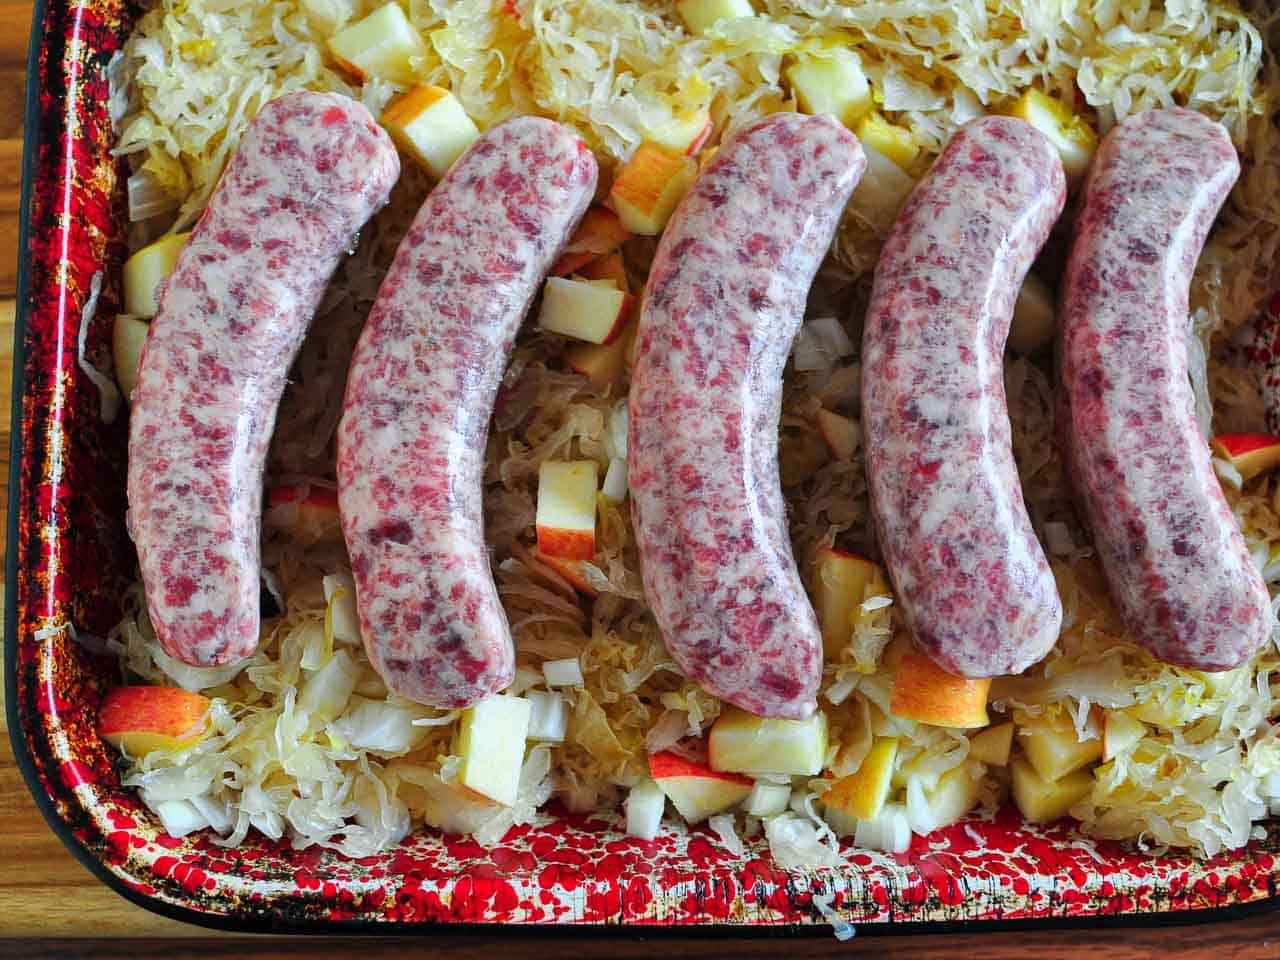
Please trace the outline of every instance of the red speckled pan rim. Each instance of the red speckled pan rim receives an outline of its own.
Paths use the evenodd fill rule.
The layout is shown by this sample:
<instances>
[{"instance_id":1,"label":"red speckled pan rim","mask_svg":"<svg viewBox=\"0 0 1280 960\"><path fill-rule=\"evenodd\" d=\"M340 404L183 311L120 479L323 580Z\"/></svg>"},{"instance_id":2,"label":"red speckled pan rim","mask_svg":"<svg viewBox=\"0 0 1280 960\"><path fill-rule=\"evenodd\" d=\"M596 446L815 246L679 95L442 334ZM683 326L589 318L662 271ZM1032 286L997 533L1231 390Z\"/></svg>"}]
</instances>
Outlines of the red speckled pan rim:
<instances>
[{"instance_id":1,"label":"red speckled pan rim","mask_svg":"<svg viewBox=\"0 0 1280 960\"><path fill-rule=\"evenodd\" d=\"M63 91L41 91L40 55L63 38L46 36L43 29L51 9L46 0L36 0L28 69L19 261L18 306L15 327L9 505L6 564L5 682L8 723L16 761L42 813L65 846L100 880L130 901L166 917L225 931L336 934L366 932L384 935L443 933L480 928L487 934L540 937L625 935L651 937L774 937L782 935L829 936L829 925L780 921L731 924L709 921L678 922L667 925L637 921L619 925L605 920L552 924L484 922L472 919L422 921L331 919L289 913L276 900L256 907L251 903L223 907L227 912L198 909L136 889L107 867L59 813L53 790L46 782L26 735L25 719L20 710L19 577L18 562L23 485L33 465L24 461L23 401L27 390L26 347L33 308L33 191L43 137L42 95L53 112L67 105ZM1077 915L1003 919L998 916L967 920L893 921L857 923L859 936L874 934L974 932L984 930L1172 925L1226 920L1280 907L1280 871L1270 871L1265 878L1265 895L1226 906L1090 914L1079 908ZM79 802L72 790L62 797L64 804Z\"/></svg>"}]
</instances>

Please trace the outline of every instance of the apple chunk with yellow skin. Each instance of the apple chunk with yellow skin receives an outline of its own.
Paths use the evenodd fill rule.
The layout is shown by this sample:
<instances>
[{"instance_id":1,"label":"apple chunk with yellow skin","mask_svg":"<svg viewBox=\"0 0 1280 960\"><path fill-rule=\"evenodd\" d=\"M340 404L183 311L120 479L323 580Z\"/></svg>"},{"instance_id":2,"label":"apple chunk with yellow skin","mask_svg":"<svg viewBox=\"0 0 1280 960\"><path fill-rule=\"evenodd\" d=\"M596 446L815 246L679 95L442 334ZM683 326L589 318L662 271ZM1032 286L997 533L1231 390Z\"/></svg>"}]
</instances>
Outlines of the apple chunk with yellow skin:
<instances>
[{"instance_id":1,"label":"apple chunk with yellow skin","mask_svg":"<svg viewBox=\"0 0 1280 960\"><path fill-rule=\"evenodd\" d=\"M565 249L551 270L553 276L565 276L579 272L581 267L603 255L616 251L628 238L629 234L616 213L606 207L595 205L587 210Z\"/></svg>"},{"instance_id":2,"label":"apple chunk with yellow skin","mask_svg":"<svg viewBox=\"0 0 1280 960\"><path fill-rule=\"evenodd\" d=\"M1013 722L1009 721L992 726L972 735L970 739L970 757L989 766L1004 767L1009 761L1015 728Z\"/></svg>"},{"instance_id":3,"label":"apple chunk with yellow skin","mask_svg":"<svg viewBox=\"0 0 1280 960\"><path fill-rule=\"evenodd\" d=\"M619 290L611 281L591 281L568 278L552 277L546 281L538 322L544 330L596 344L608 344L621 336L631 316L634 299L629 293Z\"/></svg>"},{"instance_id":4,"label":"apple chunk with yellow skin","mask_svg":"<svg viewBox=\"0 0 1280 960\"><path fill-rule=\"evenodd\" d=\"M863 557L825 546L818 553L815 559L814 603L823 637L825 657L830 660L837 659L850 640L852 632L852 617L864 601L870 585L872 593L887 593L887 586L879 567Z\"/></svg>"},{"instance_id":5,"label":"apple chunk with yellow skin","mask_svg":"<svg viewBox=\"0 0 1280 960\"><path fill-rule=\"evenodd\" d=\"M380 122L400 149L411 157L433 177L440 180L453 164L479 138L479 130L452 93L440 87L428 85L415 87L391 102L384 111Z\"/></svg>"},{"instance_id":6,"label":"apple chunk with yellow skin","mask_svg":"<svg viewBox=\"0 0 1280 960\"><path fill-rule=\"evenodd\" d=\"M546 461L540 466L536 516L537 547L543 555L570 560L589 560L594 556L597 479L597 466L594 461L574 461L568 462Z\"/></svg>"},{"instance_id":7,"label":"apple chunk with yellow skin","mask_svg":"<svg viewBox=\"0 0 1280 960\"><path fill-rule=\"evenodd\" d=\"M1064 711L1028 718L1019 722L1018 741L1022 751L1041 778L1046 781L1055 781L1101 758L1103 753L1103 739L1096 737L1080 740L1069 716Z\"/></svg>"},{"instance_id":8,"label":"apple chunk with yellow skin","mask_svg":"<svg viewBox=\"0 0 1280 960\"><path fill-rule=\"evenodd\" d=\"M128 258L123 269L124 305L126 313L145 318L154 316L157 309L156 297L160 286L173 270L179 255L190 236L189 232L168 235L140 249Z\"/></svg>"},{"instance_id":9,"label":"apple chunk with yellow skin","mask_svg":"<svg viewBox=\"0 0 1280 960\"><path fill-rule=\"evenodd\" d=\"M1031 87L1014 104L1010 112L1014 116L1026 121L1047 137L1057 150L1068 179L1074 182L1082 178L1087 171L1098 144L1098 135L1088 123L1063 102Z\"/></svg>"},{"instance_id":10,"label":"apple chunk with yellow skin","mask_svg":"<svg viewBox=\"0 0 1280 960\"><path fill-rule=\"evenodd\" d=\"M113 366L117 383L126 401L129 402L136 384L141 355L148 334L149 324L139 317L126 314L118 314L114 320L112 342Z\"/></svg>"},{"instance_id":11,"label":"apple chunk with yellow skin","mask_svg":"<svg viewBox=\"0 0 1280 960\"><path fill-rule=\"evenodd\" d=\"M986 705L991 679L969 679L948 673L923 654L908 650L903 653L896 669L890 707L893 716L931 725L955 728L981 728L989 724Z\"/></svg>"},{"instance_id":12,"label":"apple chunk with yellow skin","mask_svg":"<svg viewBox=\"0 0 1280 960\"><path fill-rule=\"evenodd\" d=\"M715 721L709 736L709 760L711 768L718 771L750 774L818 775L824 763L827 747L827 721L824 713L816 711L805 720L793 720L758 717L735 707L727 707Z\"/></svg>"},{"instance_id":13,"label":"apple chunk with yellow skin","mask_svg":"<svg viewBox=\"0 0 1280 960\"><path fill-rule=\"evenodd\" d=\"M616 176L610 192L610 203L629 233L653 237L662 232L671 215L695 179L697 166L694 160L680 152L654 143L642 143Z\"/></svg>"},{"instance_id":14,"label":"apple chunk with yellow skin","mask_svg":"<svg viewBox=\"0 0 1280 960\"><path fill-rule=\"evenodd\" d=\"M753 781L739 774L714 771L708 767L687 760L670 751L649 755L650 775L687 823L693 824L736 806L748 797L753 787Z\"/></svg>"},{"instance_id":15,"label":"apple chunk with yellow skin","mask_svg":"<svg viewBox=\"0 0 1280 960\"><path fill-rule=\"evenodd\" d=\"M821 408L816 417L816 423L819 432L834 457L843 461L851 460L858 447L858 428L854 421L841 415Z\"/></svg>"},{"instance_id":16,"label":"apple chunk with yellow skin","mask_svg":"<svg viewBox=\"0 0 1280 960\"><path fill-rule=\"evenodd\" d=\"M494 695L463 711L459 730L460 782L474 792L509 807L516 802L525 746L533 707L528 699L499 695Z\"/></svg>"},{"instance_id":17,"label":"apple chunk with yellow skin","mask_svg":"<svg viewBox=\"0 0 1280 960\"><path fill-rule=\"evenodd\" d=\"M1030 823L1042 823L1055 821L1067 815L1070 808L1090 794L1094 780L1090 771L1082 770L1069 774L1058 780L1046 780L1038 773L1033 765L1023 756L1015 756L1011 765L1011 791L1015 804L1026 821Z\"/></svg>"},{"instance_id":18,"label":"apple chunk with yellow skin","mask_svg":"<svg viewBox=\"0 0 1280 960\"><path fill-rule=\"evenodd\" d=\"M858 820L870 820L878 816L889 798L899 743L898 739L893 737L884 737L876 739L863 761L855 772L836 781L822 799L827 807L836 809Z\"/></svg>"},{"instance_id":19,"label":"apple chunk with yellow skin","mask_svg":"<svg viewBox=\"0 0 1280 960\"><path fill-rule=\"evenodd\" d=\"M212 702L205 696L179 688L154 686L122 686L108 691L98 712L98 731L103 740L131 757L143 757L156 750L177 751L192 746L200 740L206 730L205 719Z\"/></svg>"},{"instance_id":20,"label":"apple chunk with yellow skin","mask_svg":"<svg viewBox=\"0 0 1280 960\"><path fill-rule=\"evenodd\" d=\"M787 77L803 111L809 114L830 114L847 127L852 127L874 106L870 85L861 65L861 59L855 51L844 47L833 47L818 54L798 56L796 63L787 70Z\"/></svg>"},{"instance_id":21,"label":"apple chunk with yellow skin","mask_svg":"<svg viewBox=\"0 0 1280 960\"><path fill-rule=\"evenodd\" d=\"M1212 448L1215 455L1230 462L1246 481L1260 474L1274 469L1280 465L1280 439L1266 433L1243 433L1223 434L1213 438Z\"/></svg>"},{"instance_id":22,"label":"apple chunk with yellow skin","mask_svg":"<svg viewBox=\"0 0 1280 960\"><path fill-rule=\"evenodd\" d=\"M1102 759L1107 762L1122 754L1130 752L1148 732L1146 725L1123 710L1109 709L1104 712L1102 746Z\"/></svg>"},{"instance_id":23,"label":"apple chunk with yellow skin","mask_svg":"<svg viewBox=\"0 0 1280 960\"><path fill-rule=\"evenodd\" d=\"M413 62L425 60L429 54L427 45L397 2L391 0L361 20L344 28L328 39L329 50L339 68L361 84L372 76L404 87L411 86L417 77Z\"/></svg>"}]
</instances>

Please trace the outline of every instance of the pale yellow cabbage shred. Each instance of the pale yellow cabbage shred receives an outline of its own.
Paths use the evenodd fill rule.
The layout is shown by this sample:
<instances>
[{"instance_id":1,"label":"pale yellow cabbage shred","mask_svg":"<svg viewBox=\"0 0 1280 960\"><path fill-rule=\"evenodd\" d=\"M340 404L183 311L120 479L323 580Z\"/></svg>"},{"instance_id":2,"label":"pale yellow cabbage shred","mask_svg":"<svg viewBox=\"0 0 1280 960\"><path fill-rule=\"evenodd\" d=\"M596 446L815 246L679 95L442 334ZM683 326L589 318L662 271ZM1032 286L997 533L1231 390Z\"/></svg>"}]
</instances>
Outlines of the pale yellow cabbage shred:
<instances>
[{"instance_id":1,"label":"pale yellow cabbage shred","mask_svg":"<svg viewBox=\"0 0 1280 960\"><path fill-rule=\"evenodd\" d=\"M625 440L624 401L564 370L562 341L527 328L508 372L488 448L485 507L498 584L519 650L515 694L543 688L542 661L578 656L586 683L566 692L571 718L567 743L530 749L515 808L485 802L457 786L456 718L388 696L359 645L336 644L328 633L321 577L347 569L340 539L300 544L268 519L263 561L280 579L288 606L248 669L233 678L204 676L163 661L136 588L116 634L129 673L150 683L182 682L216 697L215 735L187 753L134 761L129 776L151 799L193 797L226 813L220 831L233 842L249 827L358 854L387 846L418 822L496 842L511 824L533 821L553 793L574 810L611 809L647 772L646 751L669 747L697 757L721 703L680 675L645 604L627 506L599 498L598 553L584 571L598 595L587 601L530 550L538 465L546 459L593 458L603 474ZM404 7L429 44L420 80L450 87L482 128L513 114L536 112L573 124L596 151L608 177L653 124L677 109L709 105L718 133L767 111L796 109L783 73L790 56L838 42L858 49L880 108L923 146L913 174L921 174L957 126L978 113L999 110L1033 84L1074 101L1100 132L1132 112L1179 102L1223 120L1247 158L1246 172L1209 244L1192 291L1199 335L1229 334L1250 320L1258 298L1274 285L1280 227L1280 145L1269 117L1276 81L1274 65L1258 83L1264 41L1258 29L1228 4L1173 0L1163 3L965 0L864 3L763 0L752 19L720 24L701 39L686 35L670 3L627 0L530 0L520 3L411 0ZM1158 721L1130 757L1098 767L1093 794L1072 811L1090 833L1208 855L1246 842L1280 784L1280 755L1270 726L1272 647L1228 683L1157 664L1130 643L1106 596L1087 537L1076 521L1055 437L1051 380L1043 365L1009 357L1006 385L1024 495L1038 532L1057 524L1053 561L1068 615L1059 645L1041 666L995 685L996 704L1028 712L1064 708L1083 725L1091 710L1147 702ZM362 98L376 114L397 89L379 80L355 88L331 67L323 49L326 36L381 4L369 0L164 0L143 17L129 45L135 84L119 147L170 189L176 210L150 231L184 226L198 216L248 120L269 98L295 88L334 90ZM283 405L269 469L276 478L332 477L332 440L348 353L391 256L430 183L409 164L390 206L374 220L332 284ZM780 442L781 472L798 563L807 572L818 548L835 543L859 549L869 524L861 449L848 461L833 460L813 423L822 406L857 419L857 358L816 372L788 371ZM869 593L853 621L850 643L826 669L820 702L832 726L827 766L838 775L855 771L876 735L900 738L899 768L929 784L970 761L966 734L893 718L888 709L892 678L877 658L904 626L892 596ZM838 315L855 341L881 236L850 215L810 298L814 315ZM1265 477L1229 494L1274 595L1280 574L1280 491ZM1215 337L1208 372L1218 424L1259 424L1258 386ZM298 706L305 684L336 656L350 659L356 686L337 717L307 716ZM368 704L384 704L424 723L394 750L352 745L358 710ZM980 771L979 807L991 811L1008 792L1003 771ZM653 244L633 241L626 250L633 280L642 282ZM828 781L793 783L811 813Z\"/></svg>"}]
</instances>

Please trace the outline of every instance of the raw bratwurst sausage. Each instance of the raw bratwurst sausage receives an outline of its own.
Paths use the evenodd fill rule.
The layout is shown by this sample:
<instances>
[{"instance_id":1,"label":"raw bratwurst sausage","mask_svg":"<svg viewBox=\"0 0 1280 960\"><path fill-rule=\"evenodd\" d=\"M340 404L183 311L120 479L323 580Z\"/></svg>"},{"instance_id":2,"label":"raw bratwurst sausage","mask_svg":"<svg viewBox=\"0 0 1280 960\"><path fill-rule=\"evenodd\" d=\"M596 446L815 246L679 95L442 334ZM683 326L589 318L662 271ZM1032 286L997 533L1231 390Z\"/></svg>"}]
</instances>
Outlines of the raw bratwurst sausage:
<instances>
[{"instance_id":1,"label":"raw bratwurst sausage","mask_svg":"<svg viewBox=\"0 0 1280 960\"><path fill-rule=\"evenodd\" d=\"M856 139L831 118L777 113L743 130L720 150L678 209L662 237L649 276L630 393L629 485L646 595L672 653L689 677L719 697L759 715L802 718L814 711L822 667L821 636L793 558L780 486L777 453L783 367L803 316L808 290L865 161Z\"/></svg>"},{"instance_id":2,"label":"raw bratwurst sausage","mask_svg":"<svg viewBox=\"0 0 1280 960\"><path fill-rule=\"evenodd\" d=\"M487 436L497 390L523 318L541 282L588 205L596 187L596 163L588 148L567 128L542 118L520 117L490 129L454 166L428 197L398 249L354 353L339 432L338 478L340 515L353 567L363 638L371 661L391 690L421 703L450 708L467 706L509 685L514 675L514 654L509 627L493 581L482 518L482 477Z\"/></svg>"},{"instance_id":3,"label":"raw bratwurst sausage","mask_svg":"<svg viewBox=\"0 0 1280 960\"><path fill-rule=\"evenodd\" d=\"M139 556L151 620L163 650L184 663L201 667L235 663L254 653L259 641L260 518L265 457L286 376L333 270L363 224L386 200L400 172L395 147L362 105L340 95L297 92L267 103L253 120L162 291L144 349L132 401L128 472L129 525Z\"/></svg>"},{"instance_id":4,"label":"raw bratwurst sausage","mask_svg":"<svg viewBox=\"0 0 1280 960\"><path fill-rule=\"evenodd\" d=\"M1136 639L1160 660L1186 667L1219 671L1240 665L1267 640L1272 620L1267 592L1215 476L1207 444L1198 427L1188 372L1186 341L1190 279L1210 225L1239 173L1238 157L1223 127L1196 112L1174 108L1135 115L1111 131L1100 145L1089 178L1064 281L1062 339L1059 350L1061 418L1076 491L1117 604Z\"/></svg>"},{"instance_id":5,"label":"raw bratwurst sausage","mask_svg":"<svg viewBox=\"0 0 1280 960\"><path fill-rule=\"evenodd\" d=\"M869 491L880 544L903 611L918 645L944 669L965 677L987 677L1019 672L1045 656L1058 636L1063 611L1052 573L1027 515L1013 457L1003 375L1003 353L1019 286L1065 205L1065 179L1057 152L1044 136L1020 119L988 116L961 129L910 196L882 249L864 331L862 355L862 420Z\"/></svg>"}]
</instances>

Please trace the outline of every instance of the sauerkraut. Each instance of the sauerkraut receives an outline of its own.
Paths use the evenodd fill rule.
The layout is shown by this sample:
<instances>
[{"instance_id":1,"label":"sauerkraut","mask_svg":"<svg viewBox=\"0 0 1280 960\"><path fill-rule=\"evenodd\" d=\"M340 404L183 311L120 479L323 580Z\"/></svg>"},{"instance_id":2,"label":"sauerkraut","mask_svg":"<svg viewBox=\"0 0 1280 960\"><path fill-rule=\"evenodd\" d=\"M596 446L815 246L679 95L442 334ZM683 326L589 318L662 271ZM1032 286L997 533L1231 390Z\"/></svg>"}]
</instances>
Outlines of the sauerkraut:
<instances>
[{"instance_id":1,"label":"sauerkraut","mask_svg":"<svg viewBox=\"0 0 1280 960\"><path fill-rule=\"evenodd\" d=\"M858 419L858 343L871 270L899 199L961 124L1035 87L1063 98L1100 134L1132 112L1180 102L1222 120L1245 156L1245 173L1209 242L1193 287L1201 406L1219 428L1258 429L1263 415L1255 379L1232 344L1276 278L1280 232L1280 144L1270 119L1279 82L1260 29L1231 4L1201 0L1131 3L1108 0L958 0L942 4L761 0L750 17L690 36L670 3L656 0L407 0L403 8L428 42L418 80L451 88L480 127L533 111L573 124L597 153L607 176L664 119L708 107L717 137L754 115L798 108L784 72L790 58L837 44L856 50L879 108L919 149L908 170L891 167L855 197L811 297L809 316L787 373L779 452L796 556L804 570L823 547L873 552L861 450L834 458L814 423L820 409ZM234 846L251 830L361 857L392 845L422 824L496 844L512 825L538 820L553 797L571 810L619 810L628 789L648 779L648 754L669 750L698 761L722 705L680 674L645 603L626 504L626 383L599 388L566 368L563 338L526 328L507 371L487 450L484 506L497 583L517 643L518 673L509 694L564 697L568 719L564 741L529 745L514 806L486 802L458 785L458 716L390 695L360 646L347 559L337 526L304 526L291 502L265 514L264 567L283 598L284 613L265 625L262 649L244 666L198 671L166 658L154 638L139 585L124 598L125 616L109 638L131 680L199 689L213 699L209 733L190 749L127 759L126 777L173 834L208 827ZM1225 675L1168 668L1132 645L1109 602L1087 536L1074 514L1053 427L1053 384L1046 361L1009 355L1005 369L1014 445L1029 513L1052 558L1067 613L1058 646L1040 666L993 686L993 724L1063 712L1081 739L1096 738L1109 710L1131 713L1145 731L1124 753L1092 766L1092 791L1070 809L1084 831L1153 848L1178 847L1206 856L1246 843L1280 796L1280 751L1271 722L1276 649ZM362 99L376 114L400 88L378 79L355 85L327 59L325 39L379 5L368 0L161 0L143 15L127 48L128 103L116 149L131 162L135 244L191 224L203 208L247 122L271 98L296 87L336 91ZM850 642L828 661L820 701L831 731L824 776L763 779L791 790L786 809L714 819L712 830L728 848L762 833L783 868L836 864L838 835L891 851L971 811L992 812L1008 797L1008 773L970 756L973 732L926 725L892 715L893 652L906 636L891 592L868 587L851 616ZM269 458L269 483L333 486L333 443L347 361L394 249L431 183L409 162L390 204L369 226L333 281L290 379ZM597 546L581 590L531 550L537 470L546 459L593 459L608 478L599 500ZM1264 476L1241 486L1227 492L1273 596L1280 594L1280 481ZM878 737L897 739L891 800L876 819L853 821L822 803L834 780L857 771ZM549 689L541 664L576 659L582 683ZM636 237L624 248L632 281L642 282L654 244Z\"/></svg>"}]
</instances>

